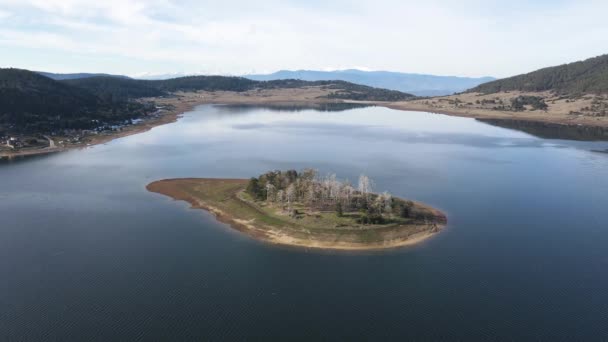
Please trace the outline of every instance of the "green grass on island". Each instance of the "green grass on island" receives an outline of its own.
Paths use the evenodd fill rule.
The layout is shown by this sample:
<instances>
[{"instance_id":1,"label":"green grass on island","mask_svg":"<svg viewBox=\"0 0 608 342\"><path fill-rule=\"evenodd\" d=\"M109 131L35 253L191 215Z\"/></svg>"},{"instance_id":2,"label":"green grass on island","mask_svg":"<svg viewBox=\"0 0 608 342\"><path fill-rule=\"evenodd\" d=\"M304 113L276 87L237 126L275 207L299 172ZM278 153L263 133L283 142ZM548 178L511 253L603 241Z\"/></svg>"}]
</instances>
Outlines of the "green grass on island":
<instances>
[{"instance_id":1,"label":"green grass on island","mask_svg":"<svg viewBox=\"0 0 608 342\"><path fill-rule=\"evenodd\" d=\"M240 179L219 179L197 178L161 180L148 185L148 190L191 203L192 207L207 210L215 214L219 220L258 239L274 243L317 248L340 249L371 249L396 247L416 243L440 231L448 221L443 213L424 204L395 197L387 193L377 194L372 192L372 182L365 176L361 176L357 187L338 181L334 175L320 178L314 170L292 171L272 171L250 180Z\"/></svg>"}]
</instances>

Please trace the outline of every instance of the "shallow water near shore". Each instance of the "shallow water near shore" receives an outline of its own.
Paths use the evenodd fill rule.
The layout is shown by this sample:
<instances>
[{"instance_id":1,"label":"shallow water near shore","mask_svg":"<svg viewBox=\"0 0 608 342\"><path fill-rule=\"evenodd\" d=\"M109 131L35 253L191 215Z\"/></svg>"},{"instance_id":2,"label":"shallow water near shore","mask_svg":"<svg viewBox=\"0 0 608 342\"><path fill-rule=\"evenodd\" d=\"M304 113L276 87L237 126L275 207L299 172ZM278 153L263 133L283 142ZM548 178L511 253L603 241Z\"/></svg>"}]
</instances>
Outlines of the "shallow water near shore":
<instances>
[{"instance_id":1,"label":"shallow water near shore","mask_svg":"<svg viewBox=\"0 0 608 342\"><path fill-rule=\"evenodd\" d=\"M94 340L275 339L286 338L343 340L348 339L543 339L598 340L608 338L608 154L593 152L608 150L608 143L543 139L519 131L493 126L472 119L371 107L336 111L296 110L202 105L176 122L92 148L0 162L0 340ZM446 212L450 224L443 232L417 246L380 252L346 253L276 247L253 240L215 221L212 215L145 190L147 183L164 178L197 177L247 178L272 169L298 169L312 167L353 181L363 172L375 180L375 190L421 201Z\"/></svg>"}]
</instances>

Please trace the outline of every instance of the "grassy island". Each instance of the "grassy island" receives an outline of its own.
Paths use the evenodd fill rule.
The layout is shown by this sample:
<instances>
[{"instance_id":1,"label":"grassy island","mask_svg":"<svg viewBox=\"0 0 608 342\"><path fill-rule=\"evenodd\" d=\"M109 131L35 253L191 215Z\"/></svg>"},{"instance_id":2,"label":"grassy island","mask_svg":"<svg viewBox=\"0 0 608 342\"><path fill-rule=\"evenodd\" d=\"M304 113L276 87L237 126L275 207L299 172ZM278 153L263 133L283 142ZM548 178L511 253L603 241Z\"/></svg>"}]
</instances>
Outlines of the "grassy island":
<instances>
[{"instance_id":1,"label":"grassy island","mask_svg":"<svg viewBox=\"0 0 608 342\"><path fill-rule=\"evenodd\" d=\"M278 244L327 249L371 249L390 248L414 244L440 231L447 222L446 216L439 211L421 203L394 197L387 193L378 194L372 192L372 181L362 174L356 187L347 182L339 182L334 174L321 178L314 170L294 171L270 171L257 178L245 179L214 179L202 178L170 179L153 182L147 186L147 190L191 203L192 207L210 211L221 221L257 239Z\"/></svg>"}]
</instances>

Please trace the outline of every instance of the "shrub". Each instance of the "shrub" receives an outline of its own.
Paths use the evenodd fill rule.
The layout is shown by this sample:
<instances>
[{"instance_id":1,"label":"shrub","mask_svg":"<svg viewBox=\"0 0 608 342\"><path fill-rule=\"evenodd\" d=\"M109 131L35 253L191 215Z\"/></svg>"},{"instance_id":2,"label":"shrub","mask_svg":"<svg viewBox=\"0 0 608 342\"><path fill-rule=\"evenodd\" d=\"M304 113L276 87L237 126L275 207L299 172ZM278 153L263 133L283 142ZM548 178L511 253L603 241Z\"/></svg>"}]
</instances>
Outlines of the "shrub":
<instances>
[{"instance_id":1,"label":"shrub","mask_svg":"<svg viewBox=\"0 0 608 342\"><path fill-rule=\"evenodd\" d=\"M336 213L338 217L342 217L343 215L343 207L341 202L337 202L336 205Z\"/></svg>"},{"instance_id":2,"label":"shrub","mask_svg":"<svg viewBox=\"0 0 608 342\"><path fill-rule=\"evenodd\" d=\"M541 109L542 110L547 110L548 106L542 97L534 96L518 96L518 97L511 99L511 106L512 110L517 111L522 111L525 109L525 105L531 105L533 110Z\"/></svg>"}]
</instances>

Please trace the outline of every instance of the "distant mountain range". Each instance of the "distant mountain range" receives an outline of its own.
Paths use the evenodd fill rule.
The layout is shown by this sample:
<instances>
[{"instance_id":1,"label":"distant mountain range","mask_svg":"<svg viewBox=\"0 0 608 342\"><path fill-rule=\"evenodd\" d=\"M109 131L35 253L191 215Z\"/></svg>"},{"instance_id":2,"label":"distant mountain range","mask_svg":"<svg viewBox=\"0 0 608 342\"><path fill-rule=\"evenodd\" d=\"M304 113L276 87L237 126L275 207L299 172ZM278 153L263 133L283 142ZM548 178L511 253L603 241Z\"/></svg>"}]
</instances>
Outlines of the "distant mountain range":
<instances>
[{"instance_id":1,"label":"distant mountain range","mask_svg":"<svg viewBox=\"0 0 608 342\"><path fill-rule=\"evenodd\" d=\"M306 81L327 81L338 80L378 88L394 90L419 96L437 96L448 95L475 87L483 83L496 80L492 77L474 78L450 76L442 76L382 71L365 71L353 69L336 71L322 71L304 70L292 71L284 70L269 74L254 74L241 76L248 79L258 81L271 81L292 79ZM97 73L74 73L66 74L43 72L37 72L42 75L57 80L71 80L95 77L112 77L130 79L126 76ZM178 73L158 75L148 75L134 78L141 80L165 80L191 76L186 74Z\"/></svg>"},{"instance_id":2,"label":"distant mountain range","mask_svg":"<svg viewBox=\"0 0 608 342\"><path fill-rule=\"evenodd\" d=\"M471 92L490 93L494 93L502 91L511 91L515 90L535 92L540 91L552 91L565 94L598 93L608 93L608 54L585 60L542 69L528 73L494 81L480 85L469 90Z\"/></svg>"},{"instance_id":3,"label":"distant mountain range","mask_svg":"<svg viewBox=\"0 0 608 342\"><path fill-rule=\"evenodd\" d=\"M300 70L296 71L283 70L270 74L264 74L244 75L244 77L254 80L265 81L284 79L298 79L308 81L333 80L340 80L380 88L395 90L412 94L419 96L434 96L449 95L457 92L461 92L483 83L495 80L493 77L486 77L476 78L449 76L441 76L383 71L365 71L353 69L348 70L330 71Z\"/></svg>"}]
</instances>

